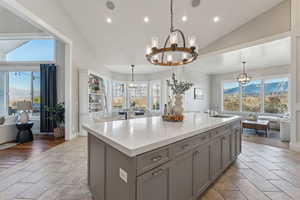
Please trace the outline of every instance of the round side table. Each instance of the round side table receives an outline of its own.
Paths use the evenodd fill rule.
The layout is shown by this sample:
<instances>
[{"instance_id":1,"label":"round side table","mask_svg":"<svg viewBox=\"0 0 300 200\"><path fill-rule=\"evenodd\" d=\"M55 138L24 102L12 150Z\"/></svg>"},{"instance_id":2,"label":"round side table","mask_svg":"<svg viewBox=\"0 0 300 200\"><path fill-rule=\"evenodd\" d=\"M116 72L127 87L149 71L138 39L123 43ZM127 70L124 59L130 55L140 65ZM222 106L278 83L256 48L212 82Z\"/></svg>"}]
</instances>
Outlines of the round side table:
<instances>
[{"instance_id":1,"label":"round side table","mask_svg":"<svg viewBox=\"0 0 300 200\"><path fill-rule=\"evenodd\" d=\"M16 138L16 142L19 143L23 143L33 141L33 135L31 129L33 127L34 123L30 121L26 123L22 123L20 122L16 123L16 128L17 126L18 132Z\"/></svg>"}]
</instances>

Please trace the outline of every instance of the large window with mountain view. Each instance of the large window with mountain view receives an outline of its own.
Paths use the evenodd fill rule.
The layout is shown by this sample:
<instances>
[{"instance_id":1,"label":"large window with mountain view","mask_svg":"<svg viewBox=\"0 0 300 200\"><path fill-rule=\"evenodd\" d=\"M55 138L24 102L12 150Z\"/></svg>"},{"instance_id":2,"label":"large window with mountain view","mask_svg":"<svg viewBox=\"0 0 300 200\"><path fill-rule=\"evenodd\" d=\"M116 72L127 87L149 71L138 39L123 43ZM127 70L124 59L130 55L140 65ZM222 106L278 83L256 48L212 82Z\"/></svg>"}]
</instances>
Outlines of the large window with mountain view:
<instances>
[{"instance_id":1,"label":"large window with mountain view","mask_svg":"<svg viewBox=\"0 0 300 200\"><path fill-rule=\"evenodd\" d=\"M227 111L239 111L240 109L240 91L239 84L236 82L225 82L223 85L223 109Z\"/></svg>"},{"instance_id":2,"label":"large window with mountain view","mask_svg":"<svg viewBox=\"0 0 300 200\"><path fill-rule=\"evenodd\" d=\"M288 108L289 103L288 100L288 87L289 81L287 77L283 77L281 78L269 78L257 80L252 81L246 85L240 87L237 82L224 82L222 86L223 88L223 111L238 112L255 112L262 113L279 114L283 114L289 111Z\"/></svg>"},{"instance_id":3,"label":"large window with mountain view","mask_svg":"<svg viewBox=\"0 0 300 200\"><path fill-rule=\"evenodd\" d=\"M260 96L261 92L261 87L262 81L260 80L254 80L256 81L252 81L243 87L241 88L242 94L242 111L245 112L260 112L261 110L261 100Z\"/></svg>"},{"instance_id":4,"label":"large window with mountain view","mask_svg":"<svg viewBox=\"0 0 300 200\"><path fill-rule=\"evenodd\" d=\"M269 113L283 113L288 112L288 78L280 78L276 79L269 79L264 81L264 112Z\"/></svg>"}]
</instances>

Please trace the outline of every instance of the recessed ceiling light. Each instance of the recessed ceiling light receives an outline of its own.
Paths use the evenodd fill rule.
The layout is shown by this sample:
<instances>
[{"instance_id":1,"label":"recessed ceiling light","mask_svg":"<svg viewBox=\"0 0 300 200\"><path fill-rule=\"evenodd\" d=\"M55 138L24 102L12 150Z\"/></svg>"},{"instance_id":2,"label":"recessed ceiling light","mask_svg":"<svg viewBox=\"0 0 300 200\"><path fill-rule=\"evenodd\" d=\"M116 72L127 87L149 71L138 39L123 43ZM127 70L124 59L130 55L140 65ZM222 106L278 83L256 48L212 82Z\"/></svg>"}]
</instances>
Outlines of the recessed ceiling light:
<instances>
[{"instance_id":1,"label":"recessed ceiling light","mask_svg":"<svg viewBox=\"0 0 300 200\"><path fill-rule=\"evenodd\" d=\"M215 22L219 22L220 18L217 16L213 18L214 23Z\"/></svg>"},{"instance_id":2,"label":"recessed ceiling light","mask_svg":"<svg viewBox=\"0 0 300 200\"><path fill-rule=\"evenodd\" d=\"M182 22L183 20L184 22L187 21L188 17L187 19L187 16L183 16L182 18Z\"/></svg>"},{"instance_id":3,"label":"recessed ceiling light","mask_svg":"<svg viewBox=\"0 0 300 200\"><path fill-rule=\"evenodd\" d=\"M112 19L108 17L106 18L106 22L110 24L111 22L112 24Z\"/></svg>"},{"instance_id":4,"label":"recessed ceiling light","mask_svg":"<svg viewBox=\"0 0 300 200\"><path fill-rule=\"evenodd\" d=\"M144 22L147 23L149 22L149 18L148 17L144 17Z\"/></svg>"}]
</instances>

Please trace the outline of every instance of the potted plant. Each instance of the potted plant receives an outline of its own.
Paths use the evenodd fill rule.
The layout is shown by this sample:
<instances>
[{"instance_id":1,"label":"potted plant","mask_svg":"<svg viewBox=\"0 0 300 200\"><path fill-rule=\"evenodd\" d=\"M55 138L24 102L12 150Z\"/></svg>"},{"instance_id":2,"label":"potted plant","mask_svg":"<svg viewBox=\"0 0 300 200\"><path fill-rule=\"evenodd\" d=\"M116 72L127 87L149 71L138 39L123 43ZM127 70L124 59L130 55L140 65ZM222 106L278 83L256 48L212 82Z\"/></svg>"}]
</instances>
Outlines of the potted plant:
<instances>
[{"instance_id":1,"label":"potted plant","mask_svg":"<svg viewBox=\"0 0 300 200\"><path fill-rule=\"evenodd\" d=\"M59 103L52 107L45 106L45 111L49 112L49 119L55 121L57 127L55 128L54 129L54 137L64 137L65 127L64 129L65 115L65 107L64 103Z\"/></svg>"}]
</instances>

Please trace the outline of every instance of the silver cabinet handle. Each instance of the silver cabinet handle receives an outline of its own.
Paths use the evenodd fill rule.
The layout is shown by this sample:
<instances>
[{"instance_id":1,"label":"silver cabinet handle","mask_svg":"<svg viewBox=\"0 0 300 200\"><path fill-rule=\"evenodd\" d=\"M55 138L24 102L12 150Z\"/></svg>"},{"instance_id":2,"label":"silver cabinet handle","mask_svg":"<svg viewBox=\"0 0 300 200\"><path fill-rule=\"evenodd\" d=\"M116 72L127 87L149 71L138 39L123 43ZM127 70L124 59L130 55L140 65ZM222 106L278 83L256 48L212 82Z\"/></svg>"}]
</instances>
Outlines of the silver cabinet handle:
<instances>
[{"instance_id":1,"label":"silver cabinet handle","mask_svg":"<svg viewBox=\"0 0 300 200\"><path fill-rule=\"evenodd\" d=\"M152 173L153 176L157 176L163 172L165 170L162 169L160 169Z\"/></svg>"},{"instance_id":2,"label":"silver cabinet handle","mask_svg":"<svg viewBox=\"0 0 300 200\"><path fill-rule=\"evenodd\" d=\"M162 156L158 156L156 157L155 157L151 159L153 163L154 162L157 162L161 160L162 158Z\"/></svg>"},{"instance_id":3,"label":"silver cabinet handle","mask_svg":"<svg viewBox=\"0 0 300 200\"><path fill-rule=\"evenodd\" d=\"M205 136L200 139L203 140L204 140L208 137L206 136Z\"/></svg>"}]
</instances>

